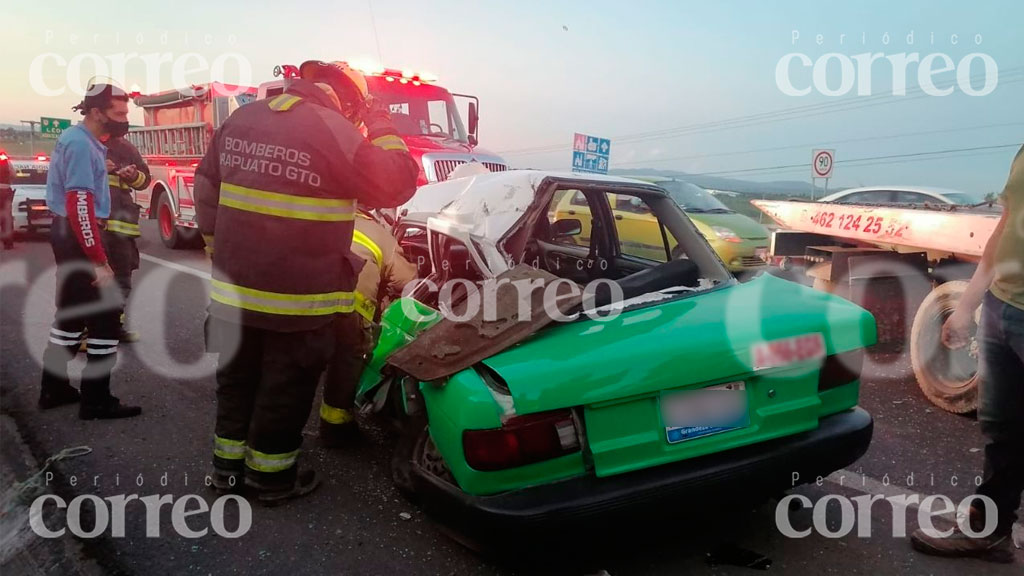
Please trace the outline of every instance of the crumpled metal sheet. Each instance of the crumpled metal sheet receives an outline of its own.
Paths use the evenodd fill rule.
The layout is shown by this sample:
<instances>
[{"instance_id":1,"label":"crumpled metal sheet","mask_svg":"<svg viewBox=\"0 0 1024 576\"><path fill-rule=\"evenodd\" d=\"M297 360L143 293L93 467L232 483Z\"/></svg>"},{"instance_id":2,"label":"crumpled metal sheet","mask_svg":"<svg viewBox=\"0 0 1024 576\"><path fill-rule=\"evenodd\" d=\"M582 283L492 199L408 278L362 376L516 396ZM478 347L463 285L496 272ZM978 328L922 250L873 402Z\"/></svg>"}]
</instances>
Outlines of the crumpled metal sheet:
<instances>
[{"instance_id":1,"label":"crumpled metal sheet","mask_svg":"<svg viewBox=\"0 0 1024 576\"><path fill-rule=\"evenodd\" d=\"M557 276L521 263L493 279L496 289L492 290L495 312L491 321L485 318L485 290L480 290L480 305L473 316L459 322L447 317L420 335L416 340L395 352L389 360L389 364L421 381L433 381L452 375L524 340L555 320L545 309L544 294L549 283L560 280ZM556 292L552 303L563 316L582 303L581 289L572 292L564 279ZM540 280L542 285L530 291L520 289L514 282L526 282ZM466 311L464 298L447 316L463 317ZM519 316L520 300L527 301L529 315L524 320Z\"/></svg>"}]
</instances>

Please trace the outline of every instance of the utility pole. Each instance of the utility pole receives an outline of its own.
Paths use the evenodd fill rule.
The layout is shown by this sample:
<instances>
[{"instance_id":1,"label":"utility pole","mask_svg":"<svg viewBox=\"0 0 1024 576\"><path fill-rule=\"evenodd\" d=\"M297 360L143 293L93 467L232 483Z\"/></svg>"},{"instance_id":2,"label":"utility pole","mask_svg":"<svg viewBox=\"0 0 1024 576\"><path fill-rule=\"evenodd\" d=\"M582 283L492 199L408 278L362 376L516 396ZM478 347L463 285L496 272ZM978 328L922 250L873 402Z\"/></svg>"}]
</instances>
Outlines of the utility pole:
<instances>
[{"instance_id":1,"label":"utility pole","mask_svg":"<svg viewBox=\"0 0 1024 576\"><path fill-rule=\"evenodd\" d=\"M40 121L30 120L21 120L20 122L24 124L28 124L30 127L30 148L29 155L35 155L36 153L34 142L35 126L40 123Z\"/></svg>"}]
</instances>

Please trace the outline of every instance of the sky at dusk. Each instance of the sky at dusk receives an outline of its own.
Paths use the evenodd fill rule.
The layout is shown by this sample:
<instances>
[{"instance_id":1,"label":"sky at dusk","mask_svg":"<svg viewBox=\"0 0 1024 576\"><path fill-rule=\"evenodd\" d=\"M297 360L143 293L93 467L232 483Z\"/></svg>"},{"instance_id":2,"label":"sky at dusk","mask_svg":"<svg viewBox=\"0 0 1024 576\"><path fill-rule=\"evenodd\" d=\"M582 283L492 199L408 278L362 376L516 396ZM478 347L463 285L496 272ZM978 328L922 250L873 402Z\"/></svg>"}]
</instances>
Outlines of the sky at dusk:
<instances>
[{"instance_id":1,"label":"sky at dusk","mask_svg":"<svg viewBox=\"0 0 1024 576\"><path fill-rule=\"evenodd\" d=\"M836 148L839 162L832 185L915 184L955 188L982 194L1001 189L1016 147L994 148L1024 141L1024 3L1015 0L962 2L692 1L434 1L388 0L271 2L267 1L82 2L50 0L44 3L4 2L0 14L4 32L0 37L0 124L47 116L72 118L70 108L79 98L66 87L94 75L96 63L125 59L123 86L171 88L175 58L191 68L200 60L228 62L218 80L239 81L237 59L243 58L252 71L252 84L271 79L273 66L316 58L328 60L371 59L389 67L433 71L448 90L477 95L481 101L480 145L503 155L513 167L569 169L573 132L612 138L611 168L667 169L759 180L808 180L812 147ZM915 67L906 74L907 96L891 96L892 70L884 61L870 69L872 95L786 95L776 83L776 65L783 56L796 51L814 61L826 53L945 54L956 64L969 53L984 53L998 66L997 87L985 96L969 96L957 87L949 97L920 94ZM139 55L170 55L151 79ZM981 60L965 73L979 89L985 79ZM956 70L934 76L936 87L956 86ZM793 67L793 83L810 86L811 72ZM833 89L843 81L836 63L825 77ZM64 93L43 96L32 83L33 69L48 91ZM186 75L191 83L211 80L209 69ZM959 149L940 155L918 154Z\"/></svg>"}]
</instances>

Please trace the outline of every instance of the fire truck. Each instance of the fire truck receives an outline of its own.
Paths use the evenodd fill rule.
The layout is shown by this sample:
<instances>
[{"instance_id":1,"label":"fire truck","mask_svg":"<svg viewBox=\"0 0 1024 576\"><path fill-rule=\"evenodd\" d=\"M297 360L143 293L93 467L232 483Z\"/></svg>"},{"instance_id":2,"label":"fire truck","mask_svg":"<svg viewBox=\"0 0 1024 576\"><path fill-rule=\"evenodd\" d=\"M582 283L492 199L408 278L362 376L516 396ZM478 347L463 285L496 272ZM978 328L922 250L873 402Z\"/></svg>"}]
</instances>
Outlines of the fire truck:
<instances>
[{"instance_id":1,"label":"fire truck","mask_svg":"<svg viewBox=\"0 0 1024 576\"><path fill-rule=\"evenodd\" d=\"M752 200L753 204L783 228L772 235L770 251L774 262L787 271L803 270L816 288L847 297L871 311L878 321L879 343L900 351L909 346L912 370L923 393L933 403L949 412L964 413L976 410L978 345L972 332L969 346L952 351L940 342L941 326L955 308L1000 217L1000 207L992 204L969 206L906 205L868 205L799 201Z\"/></svg>"},{"instance_id":2,"label":"fire truck","mask_svg":"<svg viewBox=\"0 0 1024 576\"><path fill-rule=\"evenodd\" d=\"M157 220L161 241L170 248L196 247L202 243L197 228L193 195L194 170L203 157L212 134L234 110L255 100L273 97L283 92L288 79L297 75L296 66L277 66L273 73L283 79L263 83L256 88L214 83L135 97L133 102L143 110L144 126L131 129L127 137L140 151L151 168L153 180L149 188L136 194L136 201L142 208L143 217ZM359 65L366 77L370 95L387 103L395 126L420 168L418 185L445 180L458 165L468 162L479 162L492 171L504 171L508 167L502 158L478 146L479 101L475 96L452 93L437 83L436 77L426 73ZM467 121L464 125L456 100L466 105Z\"/></svg>"}]
</instances>

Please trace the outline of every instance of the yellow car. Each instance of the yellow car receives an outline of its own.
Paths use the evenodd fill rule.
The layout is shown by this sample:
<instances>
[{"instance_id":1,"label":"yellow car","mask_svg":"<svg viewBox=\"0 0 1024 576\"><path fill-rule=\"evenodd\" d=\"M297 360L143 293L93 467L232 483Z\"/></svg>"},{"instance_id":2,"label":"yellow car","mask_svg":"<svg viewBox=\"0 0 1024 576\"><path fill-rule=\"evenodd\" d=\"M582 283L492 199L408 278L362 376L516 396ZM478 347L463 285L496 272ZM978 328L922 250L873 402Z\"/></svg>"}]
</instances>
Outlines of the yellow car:
<instances>
[{"instance_id":1,"label":"yellow car","mask_svg":"<svg viewBox=\"0 0 1024 576\"><path fill-rule=\"evenodd\" d=\"M769 234L766 228L747 216L734 212L705 190L693 184L669 178L644 177L636 179L654 183L666 190L672 199L681 206L730 271L739 272L761 268L766 265ZM617 198L614 194L609 194L622 248L632 255L658 261L666 260L666 242L669 253L676 248L671 236L664 238L656 220L645 205L630 197ZM558 202L554 216L555 220L573 218L580 220L583 229L576 237L581 244L589 244L591 223L589 207L581 192L568 190Z\"/></svg>"}]
</instances>

